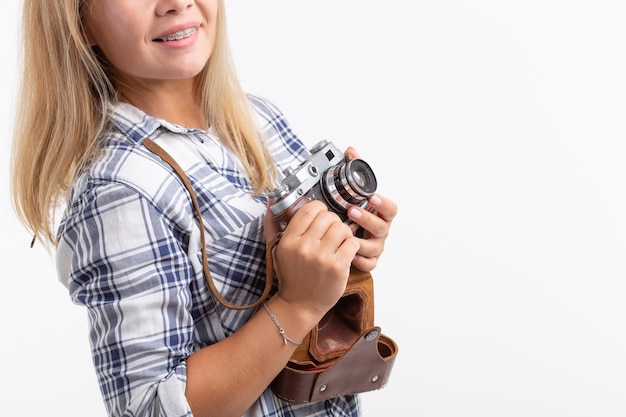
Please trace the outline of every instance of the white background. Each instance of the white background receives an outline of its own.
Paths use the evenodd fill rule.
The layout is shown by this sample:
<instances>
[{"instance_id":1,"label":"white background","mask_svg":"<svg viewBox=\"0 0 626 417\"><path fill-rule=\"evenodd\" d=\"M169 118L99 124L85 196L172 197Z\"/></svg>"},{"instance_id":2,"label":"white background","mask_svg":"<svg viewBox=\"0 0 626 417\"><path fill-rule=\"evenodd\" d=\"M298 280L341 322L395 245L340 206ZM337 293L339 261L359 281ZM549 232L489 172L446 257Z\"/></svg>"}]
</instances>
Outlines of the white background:
<instances>
[{"instance_id":1,"label":"white background","mask_svg":"<svg viewBox=\"0 0 626 417\"><path fill-rule=\"evenodd\" d=\"M626 6L622 0L457 0L417 1L397 0L287 1L232 0L228 2L231 39L240 77L247 91L267 96L284 111L298 134L309 144L328 138L341 148L354 144L378 175L380 192L394 199L401 206L386 251L376 271L376 322L401 348L389 383L384 389L363 395L365 416L455 417L460 416L607 417L626 416L626 116ZM2 415L39 415L37 409L51 416L105 416L90 359L84 308L73 305L55 275L53 259L39 246L29 250L30 235L17 223L8 201L8 155L16 76L18 1L5 1L0 121L7 131L2 143L1 208L3 287L0 309L2 344L0 352Z\"/></svg>"}]
</instances>

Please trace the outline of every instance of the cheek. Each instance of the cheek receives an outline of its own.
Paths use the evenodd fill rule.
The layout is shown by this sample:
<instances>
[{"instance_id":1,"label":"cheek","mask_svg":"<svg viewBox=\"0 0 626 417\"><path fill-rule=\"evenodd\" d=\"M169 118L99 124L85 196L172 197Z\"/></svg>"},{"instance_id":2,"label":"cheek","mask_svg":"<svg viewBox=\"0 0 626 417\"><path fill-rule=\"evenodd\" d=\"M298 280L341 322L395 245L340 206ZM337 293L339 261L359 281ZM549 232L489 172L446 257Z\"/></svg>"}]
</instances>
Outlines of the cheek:
<instances>
[{"instance_id":1,"label":"cheek","mask_svg":"<svg viewBox=\"0 0 626 417\"><path fill-rule=\"evenodd\" d=\"M140 31L143 26L136 10L129 10L119 6L117 7L104 7L94 11L92 16L87 23L86 28L90 42L97 44L104 51L108 53L115 52L111 49L116 49L122 51L144 39Z\"/></svg>"}]
</instances>

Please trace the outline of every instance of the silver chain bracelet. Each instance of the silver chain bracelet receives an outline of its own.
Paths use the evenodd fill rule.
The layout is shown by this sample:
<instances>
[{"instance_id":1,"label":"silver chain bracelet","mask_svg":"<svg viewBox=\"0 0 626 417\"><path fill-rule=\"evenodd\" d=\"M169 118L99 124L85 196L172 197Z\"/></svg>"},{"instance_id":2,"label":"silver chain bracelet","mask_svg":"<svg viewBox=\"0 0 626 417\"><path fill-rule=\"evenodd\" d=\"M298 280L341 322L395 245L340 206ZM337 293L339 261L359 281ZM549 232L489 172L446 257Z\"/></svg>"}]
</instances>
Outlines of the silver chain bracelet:
<instances>
[{"instance_id":1,"label":"silver chain bracelet","mask_svg":"<svg viewBox=\"0 0 626 417\"><path fill-rule=\"evenodd\" d=\"M299 345L303 342L302 341L298 342L291 338L286 335L284 330L280 325L275 315L271 312L266 303L262 303L265 309L276 326L277 327L280 334L283 338L285 346L289 342L295 345Z\"/></svg>"}]
</instances>

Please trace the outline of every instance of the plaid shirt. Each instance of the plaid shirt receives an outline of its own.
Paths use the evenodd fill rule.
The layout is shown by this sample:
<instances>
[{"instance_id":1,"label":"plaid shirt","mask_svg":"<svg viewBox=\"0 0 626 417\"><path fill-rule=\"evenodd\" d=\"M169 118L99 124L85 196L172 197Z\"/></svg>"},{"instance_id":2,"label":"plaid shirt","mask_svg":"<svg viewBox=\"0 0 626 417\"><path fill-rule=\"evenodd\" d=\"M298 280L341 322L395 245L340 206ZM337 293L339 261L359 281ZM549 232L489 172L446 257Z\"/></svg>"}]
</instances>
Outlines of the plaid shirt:
<instances>
[{"instance_id":1,"label":"plaid shirt","mask_svg":"<svg viewBox=\"0 0 626 417\"><path fill-rule=\"evenodd\" d=\"M195 219L190 198L180 179L167 164L141 144L148 136L172 155L188 176L198 199L202 213L211 274L220 293L233 304L251 304L260 296L265 282L265 241L262 227L268 196L253 196L248 178L237 159L220 143L220 139L210 132L182 127L154 118L127 104L119 103L110 109L111 129L102 144L100 156L74 183L58 233L59 243L56 256L59 279L68 289L73 302L84 305L88 312L93 361L106 408L111 416L192 416L185 395L186 359L195 351L224 339L241 327L255 312L229 310L215 301L206 284L202 270L199 226ZM275 160L279 172L304 160L309 151L292 131L281 113L271 104L257 97L249 97L260 135ZM267 389L245 416L357 416L361 413L358 396L349 396L311 404L293 405L279 400Z\"/></svg>"}]
</instances>

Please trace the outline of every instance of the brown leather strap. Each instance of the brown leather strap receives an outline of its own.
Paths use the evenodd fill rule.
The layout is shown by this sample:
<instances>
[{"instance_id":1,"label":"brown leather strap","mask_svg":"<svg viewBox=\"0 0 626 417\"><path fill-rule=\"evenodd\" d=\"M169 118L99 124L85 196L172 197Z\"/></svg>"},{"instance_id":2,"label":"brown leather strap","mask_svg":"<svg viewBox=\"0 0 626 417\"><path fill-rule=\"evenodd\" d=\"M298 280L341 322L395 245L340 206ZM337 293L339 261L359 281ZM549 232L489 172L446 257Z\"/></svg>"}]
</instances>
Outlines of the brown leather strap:
<instances>
[{"instance_id":1,"label":"brown leather strap","mask_svg":"<svg viewBox=\"0 0 626 417\"><path fill-rule=\"evenodd\" d=\"M259 299L255 302L249 305L236 305L229 302L220 294L216 287L209 270L205 234L202 216L196 196L189 180L184 171L172 157L162 148L149 138L145 138L143 143L148 149L170 165L175 172L181 179L190 196L199 225L201 236L201 246L203 270L205 279L213 295L220 304L230 309L239 310L249 309L258 307L268 296L271 290L273 278L273 248L278 242L280 235L267 245L266 259L267 265L267 276L264 290Z\"/></svg>"}]
</instances>

